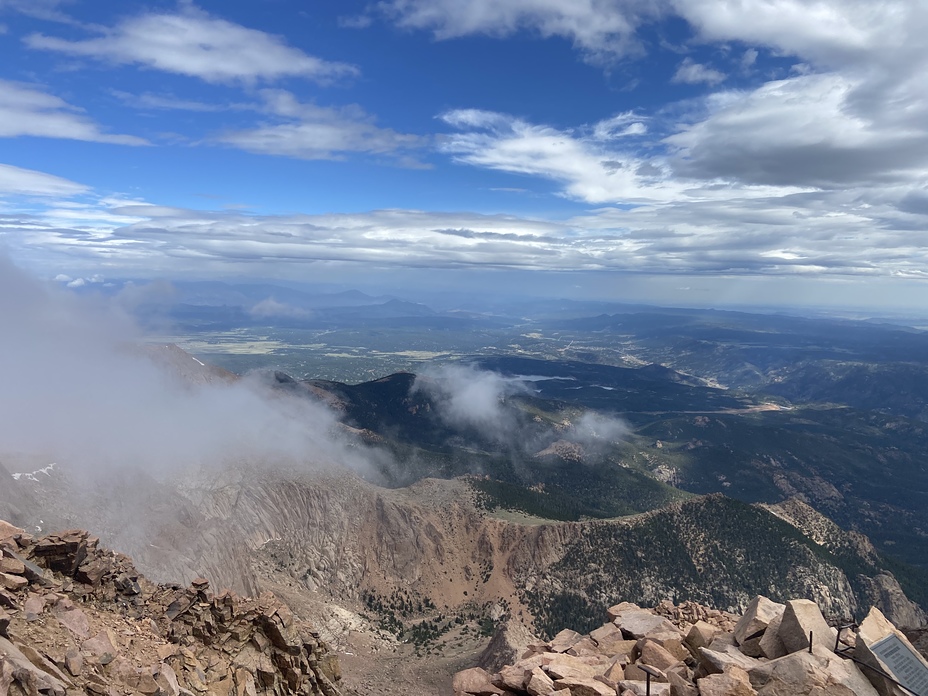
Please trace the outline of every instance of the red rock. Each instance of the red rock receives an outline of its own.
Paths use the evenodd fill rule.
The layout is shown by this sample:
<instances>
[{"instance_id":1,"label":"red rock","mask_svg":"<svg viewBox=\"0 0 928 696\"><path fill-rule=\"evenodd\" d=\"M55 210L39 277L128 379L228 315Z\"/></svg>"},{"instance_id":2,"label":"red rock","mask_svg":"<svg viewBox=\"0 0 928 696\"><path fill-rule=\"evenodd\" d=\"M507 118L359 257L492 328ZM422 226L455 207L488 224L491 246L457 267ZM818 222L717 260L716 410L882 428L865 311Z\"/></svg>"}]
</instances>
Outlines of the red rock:
<instances>
[{"instance_id":1,"label":"red rock","mask_svg":"<svg viewBox=\"0 0 928 696\"><path fill-rule=\"evenodd\" d=\"M24 603L23 607L26 621L30 622L38 620L44 612L45 606L45 602L43 598L38 595L30 594Z\"/></svg>"},{"instance_id":2,"label":"red rock","mask_svg":"<svg viewBox=\"0 0 928 696\"><path fill-rule=\"evenodd\" d=\"M495 696L504 694L503 690L492 684L489 674L484 670L478 667L462 670L453 676L453 690L477 696Z\"/></svg>"},{"instance_id":3,"label":"red rock","mask_svg":"<svg viewBox=\"0 0 928 696\"><path fill-rule=\"evenodd\" d=\"M16 591L21 590L28 585L28 580L25 578L18 575L12 575L0 572L0 586L9 590Z\"/></svg>"},{"instance_id":4,"label":"red rock","mask_svg":"<svg viewBox=\"0 0 928 696\"><path fill-rule=\"evenodd\" d=\"M2 557L0 560L0 572L15 575L24 575L25 571L25 565L20 561L14 558L8 557Z\"/></svg>"}]
</instances>

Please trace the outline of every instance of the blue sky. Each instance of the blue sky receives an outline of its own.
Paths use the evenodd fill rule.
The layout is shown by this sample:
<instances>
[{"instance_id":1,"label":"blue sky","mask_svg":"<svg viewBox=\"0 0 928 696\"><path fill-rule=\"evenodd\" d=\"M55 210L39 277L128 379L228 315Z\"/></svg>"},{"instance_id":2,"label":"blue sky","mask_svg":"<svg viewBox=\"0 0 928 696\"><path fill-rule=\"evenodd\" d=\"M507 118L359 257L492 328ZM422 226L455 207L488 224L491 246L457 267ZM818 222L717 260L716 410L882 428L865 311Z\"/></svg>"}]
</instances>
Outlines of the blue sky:
<instances>
[{"instance_id":1,"label":"blue sky","mask_svg":"<svg viewBox=\"0 0 928 696\"><path fill-rule=\"evenodd\" d=\"M105 3L82 0L0 0L0 243L15 262L49 278L181 277L282 279L364 284L522 288L550 293L689 304L825 304L920 307L928 300L928 91L923 78L928 67L928 5L915 1L707 0L385 0L373 3L319 0Z\"/></svg>"}]
</instances>

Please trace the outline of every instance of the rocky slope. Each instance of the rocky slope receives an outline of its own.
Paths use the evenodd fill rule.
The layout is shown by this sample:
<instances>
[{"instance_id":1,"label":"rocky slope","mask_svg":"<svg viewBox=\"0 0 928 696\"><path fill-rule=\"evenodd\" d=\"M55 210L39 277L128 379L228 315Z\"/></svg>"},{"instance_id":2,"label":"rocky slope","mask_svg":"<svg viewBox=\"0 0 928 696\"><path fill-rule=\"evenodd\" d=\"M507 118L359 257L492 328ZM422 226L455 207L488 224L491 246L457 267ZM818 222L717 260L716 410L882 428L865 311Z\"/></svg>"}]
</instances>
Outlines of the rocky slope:
<instances>
[{"instance_id":1,"label":"rocky slope","mask_svg":"<svg viewBox=\"0 0 928 696\"><path fill-rule=\"evenodd\" d=\"M460 671L453 679L455 696L617 696L780 696L805 694L819 696L904 696L895 678L917 693L925 678L918 671L928 674L928 664L904 636L874 608L856 631L830 627L813 601L801 599L779 604L759 595L750 602L742 616L734 616L692 603L677 606L665 601L652 611L624 601L607 609L607 622L586 635L565 628L550 640L526 643L519 659L490 671L477 667ZM917 669L893 671L870 647L887 637L897 641L898 650L911 650L911 661Z\"/></svg>"},{"instance_id":2,"label":"rocky slope","mask_svg":"<svg viewBox=\"0 0 928 696\"><path fill-rule=\"evenodd\" d=\"M859 618L874 603L902 626L922 623L924 614L906 596L864 537L846 535L814 510L797 502L771 507L751 506L716 495L684 501L655 512L611 520L553 523L487 511L469 480L424 480L406 489L383 489L351 474L228 470L187 475L181 485L169 486L132 477L126 493L101 495L88 519L87 509L66 511L70 488L63 471L57 471L58 492L47 482L20 481L46 510L53 501L68 524L96 528L135 556L140 568L156 580L209 578L212 584L255 596L271 588L301 616L314 618L324 639L334 643L351 669L349 693L405 693L422 678L436 679L423 693L444 693L441 676L466 665L496 625L509 620L545 638L566 627L585 633L598 626L603 610L618 598L645 606L690 600L740 613L755 594L764 593L779 602L797 596L816 600L831 621ZM379 678L390 669L396 692L377 686ZM104 497L119 503L108 508Z\"/></svg>"},{"instance_id":3,"label":"rocky slope","mask_svg":"<svg viewBox=\"0 0 928 696\"><path fill-rule=\"evenodd\" d=\"M0 520L0 695L29 696L40 693L56 696L79 692L94 695L138 694L172 696L215 693L225 696L304 694L308 696L339 696L339 663L315 633L272 594L246 600L228 591L212 594L208 581L199 577L187 589L176 585L155 585L139 574L126 556L99 547L98 540L80 529L37 538Z\"/></svg>"}]
</instances>

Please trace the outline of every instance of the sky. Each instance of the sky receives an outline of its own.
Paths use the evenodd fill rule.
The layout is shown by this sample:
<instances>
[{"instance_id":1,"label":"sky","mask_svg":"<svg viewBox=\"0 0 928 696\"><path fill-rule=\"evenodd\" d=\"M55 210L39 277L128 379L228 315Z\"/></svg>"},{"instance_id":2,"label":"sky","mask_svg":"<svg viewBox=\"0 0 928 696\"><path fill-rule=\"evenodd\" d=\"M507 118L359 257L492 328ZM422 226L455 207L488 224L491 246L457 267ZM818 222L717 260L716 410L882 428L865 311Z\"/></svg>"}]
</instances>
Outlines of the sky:
<instances>
[{"instance_id":1,"label":"sky","mask_svg":"<svg viewBox=\"0 0 928 696\"><path fill-rule=\"evenodd\" d=\"M790 304L917 308L928 306L928 46L928 3L912 0L379 0L224 0L181 1L0 0L0 249L18 265L43 278L91 284L113 278L249 279L508 291L680 304Z\"/></svg>"}]
</instances>

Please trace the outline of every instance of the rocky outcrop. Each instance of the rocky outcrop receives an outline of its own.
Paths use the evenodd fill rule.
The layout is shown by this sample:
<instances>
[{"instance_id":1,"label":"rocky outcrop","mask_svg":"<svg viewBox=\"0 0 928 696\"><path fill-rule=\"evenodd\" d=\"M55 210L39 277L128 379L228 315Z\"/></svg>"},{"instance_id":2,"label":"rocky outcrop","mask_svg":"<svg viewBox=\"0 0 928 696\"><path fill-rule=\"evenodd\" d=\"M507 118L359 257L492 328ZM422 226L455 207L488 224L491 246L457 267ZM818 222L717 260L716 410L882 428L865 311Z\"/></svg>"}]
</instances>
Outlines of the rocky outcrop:
<instances>
[{"instance_id":1,"label":"rocky outcrop","mask_svg":"<svg viewBox=\"0 0 928 696\"><path fill-rule=\"evenodd\" d=\"M227 696L303 694L309 696L338 696L339 661L307 625L297 620L286 606L269 594L247 600L229 591L213 594L206 579L196 578L189 587L153 584L137 572L129 557L101 548L97 539L78 529L38 538L0 521L0 696L22 696L40 693L56 696L79 692L99 696L134 693L155 696L211 694Z\"/></svg>"},{"instance_id":2,"label":"rocky outcrop","mask_svg":"<svg viewBox=\"0 0 928 696\"><path fill-rule=\"evenodd\" d=\"M817 606L807 600L789 600L784 606L758 595L741 618L689 603L678 607L664 601L654 609L643 609L626 601L607 610L608 623L586 635L565 629L551 640L530 645L518 660L493 672L474 667L459 674L454 683L457 696L489 694L544 696L575 694L634 696L646 694L677 696L791 696L807 694L821 696L897 696L903 693L870 668L861 669L851 656L875 658L867 647L890 634L906 640L875 608L855 635L843 631L839 642L837 630L828 626ZM772 658L757 654L760 641L777 633L779 645L796 646L806 629L813 631L811 646L807 634L803 645ZM828 640L816 639L815 630L826 635ZM873 663L882 670L888 669L884 662Z\"/></svg>"}]
</instances>

